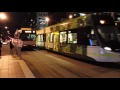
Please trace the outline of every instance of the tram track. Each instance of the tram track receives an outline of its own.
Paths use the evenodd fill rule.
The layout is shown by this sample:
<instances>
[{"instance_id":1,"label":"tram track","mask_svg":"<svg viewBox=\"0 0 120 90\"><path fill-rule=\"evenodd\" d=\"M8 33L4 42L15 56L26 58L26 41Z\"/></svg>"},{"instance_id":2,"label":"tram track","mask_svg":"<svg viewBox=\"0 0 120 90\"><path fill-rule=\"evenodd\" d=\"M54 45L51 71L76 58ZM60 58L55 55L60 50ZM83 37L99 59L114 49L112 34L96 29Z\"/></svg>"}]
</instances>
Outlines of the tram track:
<instances>
[{"instance_id":1,"label":"tram track","mask_svg":"<svg viewBox=\"0 0 120 90\"><path fill-rule=\"evenodd\" d=\"M39 78L94 78L103 77L107 77L108 72L109 73L113 73L114 72L116 76L114 77L119 77L120 70L117 68L107 67L103 65L106 63L101 63L101 65L97 63L91 63L93 64L89 63L83 62L77 60L62 56L62 55L57 54L44 50L39 50L35 51L25 51L25 55L24 53L23 57L27 63L28 62L32 65L32 69L33 67L35 68L37 73L38 73L38 77L36 73L36 76ZM28 57L26 57L24 56L28 55Z\"/></svg>"}]
</instances>

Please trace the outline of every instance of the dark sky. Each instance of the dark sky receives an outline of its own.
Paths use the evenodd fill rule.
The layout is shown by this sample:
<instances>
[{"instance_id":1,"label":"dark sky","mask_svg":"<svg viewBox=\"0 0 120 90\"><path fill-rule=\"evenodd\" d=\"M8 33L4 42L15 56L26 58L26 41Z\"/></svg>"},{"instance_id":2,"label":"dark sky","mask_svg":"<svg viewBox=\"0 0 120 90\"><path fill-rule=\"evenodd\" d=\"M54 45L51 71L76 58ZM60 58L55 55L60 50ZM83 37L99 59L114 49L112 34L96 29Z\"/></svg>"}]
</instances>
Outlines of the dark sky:
<instances>
[{"instance_id":1,"label":"dark sky","mask_svg":"<svg viewBox=\"0 0 120 90\"><path fill-rule=\"evenodd\" d=\"M7 26L8 28L8 29L12 35L13 35L16 29L20 29L21 26L25 24L25 20L27 19L29 12L4 12L7 16L7 20L3 21L0 22L2 26Z\"/></svg>"},{"instance_id":2,"label":"dark sky","mask_svg":"<svg viewBox=\"0 0 120 90\"><path fill-rule=\"evenodd\" d=\"M24 27L25 24L28 23L27 19L33 18L31 19L36 19L36 12L3 12L7 15L8 19L5 21L0 21L0 24L3 26L7 26L8 28L8 29L12 35L13 36L16 29L21 29L19 28ZM48 12L49 17L53 20L56 21L58 21L58 18L63 17L64 19L65 15L65 12Z\"/></svg>"},{"instance_id":3,"label":"dark sky","mask_svg":"<svg viewBox=\"0 0 120 90\"><path fill-rule=\"evenodd\" d=\"M36 19L35 18L36 14L35 13L37 12L3 12L7 15L8 19L6 21L2 21L0 22L3 26L5 26L3 25L8 26L8 30L9 30L11 34L14 34L15 30L18 29L19 29L26 24L25 20L27 20L32 14L32 18ZM63 12L49 12L49 17L52 19L54 19L54 21L57 21L57 18L64 17L63 14Z\"/></svg>"}]
</instances>

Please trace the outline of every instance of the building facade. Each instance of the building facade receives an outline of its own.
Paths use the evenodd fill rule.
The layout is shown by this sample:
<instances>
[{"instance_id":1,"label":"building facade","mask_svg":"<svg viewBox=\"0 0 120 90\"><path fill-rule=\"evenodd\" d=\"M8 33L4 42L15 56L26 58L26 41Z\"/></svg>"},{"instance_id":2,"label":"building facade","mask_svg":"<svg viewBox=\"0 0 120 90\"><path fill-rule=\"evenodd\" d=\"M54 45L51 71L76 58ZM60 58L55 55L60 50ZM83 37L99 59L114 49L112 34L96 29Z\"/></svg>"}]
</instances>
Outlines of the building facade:
<instances>
[{"instance_id":1,"label":"building facade","mask_svg":"<svg viewBox=\"0 0 120 90\"><path fill-rule=\"evenodd\" d=\"M48 15L48 12L37 12L36 15L37 15L36 18L37 18L36 23L36 29L38 30L43 28L47 26L48 26L48 22L45 20Z\"/></svg>"}]
</instances>

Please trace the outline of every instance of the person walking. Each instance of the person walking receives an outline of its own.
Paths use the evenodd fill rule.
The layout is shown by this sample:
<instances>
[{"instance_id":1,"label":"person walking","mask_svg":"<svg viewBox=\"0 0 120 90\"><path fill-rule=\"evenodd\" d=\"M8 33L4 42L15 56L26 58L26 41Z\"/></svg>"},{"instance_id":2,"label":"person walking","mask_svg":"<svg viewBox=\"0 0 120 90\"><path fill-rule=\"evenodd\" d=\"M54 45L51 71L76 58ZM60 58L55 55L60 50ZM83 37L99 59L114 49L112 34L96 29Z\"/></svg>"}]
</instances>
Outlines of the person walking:
<instances>
[{"instance_id":1,"label":"person walking","mask_svg":"<svg viewBox=\"0 0 120 90\"><path fill-rule=\"evenodd\" d=\"M0 41L0 55L1 57L1 53L2 43L0 39Z\"/></svg>"},{"instance_id":2,"label":"person walking","mask_svg":"<svg viewBox=\"0 0 120 90\"><path fill-rule=\"evenodd\" d=\"M10 54L13 54L13 49L14 47L11 40L10 43Z\"/></svg>"},{"instance_id":3,"label":"person walking","mask_svg":"<svg viewBox=\"0 0 120 90\"><path fill-rule=\"evenodd\" d=\"M22 59L21 54L21 49L23 45L23 43L19 38L17 46L18 53L18 57L19 55L20 59Z\"/></svg>"}]
</instances>

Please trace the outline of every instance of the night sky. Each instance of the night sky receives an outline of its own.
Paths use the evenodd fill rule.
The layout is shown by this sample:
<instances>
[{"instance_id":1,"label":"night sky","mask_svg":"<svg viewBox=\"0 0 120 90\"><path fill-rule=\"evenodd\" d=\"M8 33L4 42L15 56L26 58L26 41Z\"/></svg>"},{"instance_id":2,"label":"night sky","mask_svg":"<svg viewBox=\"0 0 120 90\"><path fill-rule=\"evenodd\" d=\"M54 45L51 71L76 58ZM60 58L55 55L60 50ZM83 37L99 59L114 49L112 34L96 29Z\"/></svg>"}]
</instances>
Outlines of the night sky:
<instances>
[{"instance_id":1,"label":"night sky","mask_svg":"<svg viewBox=\"0 0 120 90\"><path fill-rule=\"evenodd\" d=\"M1 32L6 29L3 28L6 26L9 28L6 30L10 31L11 36L13 37L14 35L15 30L20 28L24 23L25 20L28 15L28 12L2 12L6 14L7 18L7 20L1 20L0 23L0 30L1 28L0 32Z\"/></svg>"},{"instance_id":2,"label":"night sky","mask_svg":"<svg viewBox=\"0 0 120 90\"><path fill-rule=\"evenodd\" d=\"M36 18L36 12L3 12L7 15L8 19L5 21L0 21L0 24L3 26L7 26L9 31L10 31L11 35L13 36L16 29L20 29L21 27L25 27L26 23L28 23L28 18L30 22L30 18L32 18L34 21ZM51 19L54 24L55 22L59 21L60 16L61 17L65 18L66 16L65 17L65 12L48 12L48 15Z\"/></svg>"},{"instance_id":3,"label":"night sky","mask_svg":"<svg viewBox=\"0 0 120 90\"><path fill-rule=\"evenodd\" d=\"M23 24L25 20L28 15L27 16L28 12L6 12L7 16L8 16L8 20L6 20L6 24L5 22L6 26L8 26L8 29L12 35L14 34L15 30L20 28Z\"/></svg>"}]
</instances>

